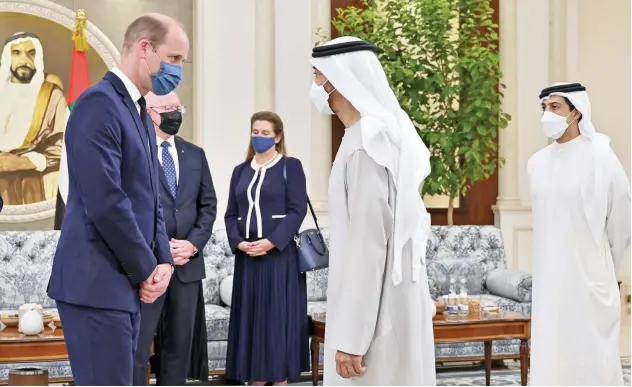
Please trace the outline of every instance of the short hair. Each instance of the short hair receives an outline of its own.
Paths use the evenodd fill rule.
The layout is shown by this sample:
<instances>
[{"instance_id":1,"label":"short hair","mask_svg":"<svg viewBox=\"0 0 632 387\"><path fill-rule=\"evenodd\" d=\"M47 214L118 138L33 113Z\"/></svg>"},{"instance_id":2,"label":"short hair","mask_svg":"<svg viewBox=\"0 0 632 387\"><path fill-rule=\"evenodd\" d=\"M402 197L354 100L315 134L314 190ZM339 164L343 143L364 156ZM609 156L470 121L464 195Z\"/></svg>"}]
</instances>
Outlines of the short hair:
<instances>
[{"instance_id":1,"label":"short hair","mask_svg":"<svg viewBox=\"0 0 632 387\"><path fill-rule=\"evenodd\" d=\"M123 49L124 52L129 52L134 44L144 39L147 40L155 47L164 43L169 29L169 24L151 15L143 15L132 22L127 28L124 36Z\"/></svg>"}]
</instances>

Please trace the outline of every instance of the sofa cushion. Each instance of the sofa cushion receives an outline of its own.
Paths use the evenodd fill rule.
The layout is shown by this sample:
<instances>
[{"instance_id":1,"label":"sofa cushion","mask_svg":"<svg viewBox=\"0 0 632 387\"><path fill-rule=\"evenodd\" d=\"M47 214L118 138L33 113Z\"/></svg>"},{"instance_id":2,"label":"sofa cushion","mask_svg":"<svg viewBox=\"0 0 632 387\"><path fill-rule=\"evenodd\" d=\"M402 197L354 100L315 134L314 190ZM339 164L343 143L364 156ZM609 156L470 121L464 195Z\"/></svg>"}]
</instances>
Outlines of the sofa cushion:
<instances>
[{"instance_id":1,"label":"sofa cushion","mask_svg":"<svg viewBox=\"0 0 632 387\"><path fill-rule=\"evenodd\" d=\"M54 301L48 297L46 292L59 233L58 231L26 231L21 232L0 232L0 260L4 268L0 272L0 293L1 307L5 309L16 309L26 303L37 303L45 307L55 307Z\"/></svg>"},{"instance_id":2,"label":"sofa cushion","mask_svg":"<svg viewBox=\"0 0 632 387\"><path fill-rule=\"evenodd\" d=\"M501 232L500 229L493 226L433 226L429 235L426 254L426 260L443 259L450 257L457 259L471 257L475 251L480 251L486 257L492 267L506 267L506 260Z\"/></svg>"},{"instance_id":3,"label":"sofa cushion","mask_svg":"<svg viewBox=\"0 0 632 387\"><path fill-rule=\"evenodd\" d=\"M327 292L328 274L328 270L326 267L325 269L317 270L306 273L307 279L307 297L308 301L322 301L326 300Z\"/></svg>"},{"instance_id":4,"label":"sofa cushion","mask_svg":"<svg viewBox=\"0 0 632 387\"><path fill-rule=\"evenodd\" d=\"M530 302L531 300L532 277L530 274L516 270L500 268L494 270L489 273L486 281L486 285L489 291L493 294L500 296L519 302Z\"/></svg>"},{"instance_id":5,"label":"sofa cushion","mask_svg":"<svg viewBox=\"0 0 632 387\"><path fill-rule=\"evenodd\" d=\"M431 296L436 299L438 296L450 293L450 279L455 279L455 292L461 292L461 280L465 279L466 289L468 294L479 294L483 293L485 283L486 265L487 261L480 251L474 251L470 257L457 259L451 257L447 257L443 259L437 259L427 262L427 271Z\"/></svg>"},{"instance_id":6,"label":"sofa cushion","mask_svg":"<svg viewBox=\"0 0 632 387\"><path fill-rule=\"evenodd\" d=\"M232 299L233 281L234 276L230 275L223 279L220 284L219 290L220 294L220 298L223 305L230 307Z\"/></svg>"},{"instance_id":7,"label":"sofa cushion","mask_svg":"<svg viewBox=\"0 0 632 387\"><path fill-rule=\"evenodd\" d=\"M313 316L316 314L320 314L321 316L325 313L326 309L326 301L308 301L307 307L309 316Z\"/></svg>"},{"instance_id":8,"label":"sofa cushion","mask_svg":"<svg viewBox=\"0 0 632 387\"><path fill-rule=\"evenodd\" d=\"M219 341L228 339L228 331L230 314L230 310L229 308L213 304L205 304L206 329L207 331L207 341Z\"/></svg>"},{"instance_id":9,"label":"sofa cushion","mask_svg":"<svg viewBox=\"0 0 632 387\"><path fill-rule=\"evenodd\" d=\"M206 274L206 278L202 282L204 298L206 304L213 304L220 305L221 298L219 289L221 281L228 276L233 274L234 266L234 256L229 246L225 231L221 230L213 233L209 241L206 245L203 251L204 262Z\"/></svg>"},{"instance_id":10,"label":"sofa cushion","mask_svg":"<svg viewBox=\"0 0 632 387\"><path fill-rule=\"evenodd\" d=\"M480 294L486 292L485 283L488 272L499 267L506 268L506 261L502 239L501 231L493 226L434 226L428 240L426 255L426 260L430 291L433 298L449 293L450 283L450 278L454 278L458 285L462 278L466 278L467 289L469 294Z\"/></svg>"}]
</instances>

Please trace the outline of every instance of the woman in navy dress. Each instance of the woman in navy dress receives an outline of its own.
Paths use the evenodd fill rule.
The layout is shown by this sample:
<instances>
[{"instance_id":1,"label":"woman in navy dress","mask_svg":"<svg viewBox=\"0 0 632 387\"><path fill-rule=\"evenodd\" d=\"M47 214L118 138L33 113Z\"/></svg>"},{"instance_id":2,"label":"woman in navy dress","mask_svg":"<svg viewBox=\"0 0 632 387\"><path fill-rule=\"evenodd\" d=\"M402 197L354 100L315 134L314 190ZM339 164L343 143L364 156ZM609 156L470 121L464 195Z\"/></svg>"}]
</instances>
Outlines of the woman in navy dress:
<instances>
[{"instance_id":1,"label":"woman in navy dress","mask_svg":"<svg viewBox=\"0 0 632 387\"><path fill-rule=\"evenodd\" d=\"M226 371L227 378L257 385L273 382L277 385L285 384L309 369L308 325L305 275L299 272L297 262L297 248L293 238L297 234L306 214L307 207L306 179L300 160L286 157L282 120L273 112L258 112L251 119L251 140L246 161L235 168L232 174L225 223L230 246L235 255L235 264L228 341Z\"/></svg>"}]
</instances>

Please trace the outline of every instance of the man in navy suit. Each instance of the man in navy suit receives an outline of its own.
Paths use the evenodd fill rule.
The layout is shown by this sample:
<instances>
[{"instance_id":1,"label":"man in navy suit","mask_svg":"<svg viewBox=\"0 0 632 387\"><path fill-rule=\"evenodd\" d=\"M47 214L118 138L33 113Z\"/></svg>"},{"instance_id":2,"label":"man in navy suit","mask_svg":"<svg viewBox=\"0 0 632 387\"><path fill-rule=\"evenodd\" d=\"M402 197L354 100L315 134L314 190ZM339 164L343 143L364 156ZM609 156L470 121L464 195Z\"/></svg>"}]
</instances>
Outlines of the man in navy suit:
<instances>
[{"instance_id":1,"label":"man in navy suit","mask_svg":"<svg viewBox=\"0 0 632 387\"><path fill-rule=\"evenodd\" d=\"M156 151L156 139L146 111L144 96L150 91L163 95L172 91L181 80L182 64L188 54L189 44L185 31L177 21L160 14L148 14L137 19L129 25L125 34L120 65L106 74L103 79L80 96L70 116L65 135L69 180L67 206L48 287L48 295L57 302L75 385L131 385L133 380L133 360L139 331L141 302L152 303L165 292L173 272L173 261L159 199L159 166Z\"/></svg>"},{"instance_id":2,"label":"man in navy suit","mask_svg":"<svg viewBox=\"0 0 632 387\"><path fill-rule=\"evenodd\" d=\"M198 300L202 297L202 279L206 277L202 251L211 236L217 210L217 200L207 160L203 149L188 142L177 136L185 110L174 91L173 92L165 96L147 95L148 112L155 126L160 180L160 195L167 235L170 239L171 252L176 268L167 292L153 303L141 303L141 323L134 368L134 385L145 385L151 345L158 325L159 332L155 347L158 360L156 373L158 385L184 385L187 378L196 314L205 328L204 306L198 311ZM206 340L204 340L204 352L206 352ZM208 380L208 369L205 376Z\"/></svg>"}]
</instances>

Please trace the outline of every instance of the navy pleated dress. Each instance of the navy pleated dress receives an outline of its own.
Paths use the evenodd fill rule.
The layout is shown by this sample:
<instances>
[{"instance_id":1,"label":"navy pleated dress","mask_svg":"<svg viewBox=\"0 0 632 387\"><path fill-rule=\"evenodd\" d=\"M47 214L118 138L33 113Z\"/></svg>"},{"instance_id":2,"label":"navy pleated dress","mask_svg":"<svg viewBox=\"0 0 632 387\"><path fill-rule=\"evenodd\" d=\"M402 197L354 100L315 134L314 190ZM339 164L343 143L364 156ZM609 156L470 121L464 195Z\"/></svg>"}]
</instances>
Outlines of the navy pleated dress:
<instances>
[{"instance_id":1,"label":"navy pleated dress","mask_svg":"<svg viewBox=\"0 0 632 387\"><path fill-rule=\"evenodd\" d=\"M230 247L235 254L235 263L226 364L226 378L246 382L277 382L290 381L309 369L309 354L306 285L305 275L299 272L297 264L297 249L293 238L299 230L307 211L306 179L300 160L279 155L267 164L259 167L253 159L239 165L233 171L225 220ZM262 256L250 257L236 247L243 241L254 241L267 238L275 247Z\"/></svg>"}]
</instances>

